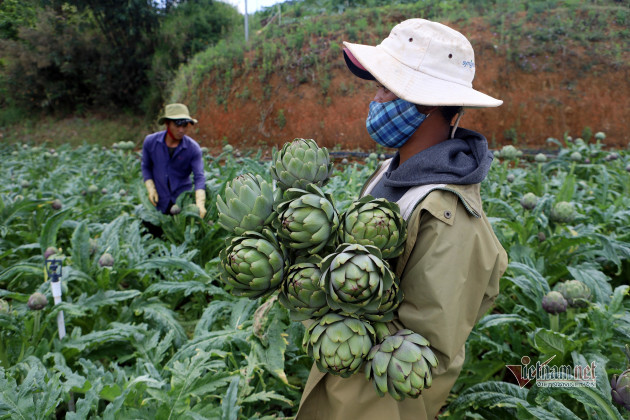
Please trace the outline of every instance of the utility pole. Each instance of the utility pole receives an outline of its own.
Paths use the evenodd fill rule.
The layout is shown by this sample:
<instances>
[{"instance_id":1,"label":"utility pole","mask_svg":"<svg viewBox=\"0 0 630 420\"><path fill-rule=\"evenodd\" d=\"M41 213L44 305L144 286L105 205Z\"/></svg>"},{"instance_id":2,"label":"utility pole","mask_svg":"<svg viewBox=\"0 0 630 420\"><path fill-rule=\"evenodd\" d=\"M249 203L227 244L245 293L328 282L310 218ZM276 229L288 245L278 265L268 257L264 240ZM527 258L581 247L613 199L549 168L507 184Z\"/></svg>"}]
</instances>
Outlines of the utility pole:
<instances>
[{"instance_id":1,"label":"utility pole","mask_svg":"<svg viewBox=\"0 0 630 420\"><path fill-rule=\"evenodd\" d=\"M245 1L244 17L245 35L245 41L248 42L248 15L247 4L247 0L243 0Z\"/></svg>"}]
</instances>

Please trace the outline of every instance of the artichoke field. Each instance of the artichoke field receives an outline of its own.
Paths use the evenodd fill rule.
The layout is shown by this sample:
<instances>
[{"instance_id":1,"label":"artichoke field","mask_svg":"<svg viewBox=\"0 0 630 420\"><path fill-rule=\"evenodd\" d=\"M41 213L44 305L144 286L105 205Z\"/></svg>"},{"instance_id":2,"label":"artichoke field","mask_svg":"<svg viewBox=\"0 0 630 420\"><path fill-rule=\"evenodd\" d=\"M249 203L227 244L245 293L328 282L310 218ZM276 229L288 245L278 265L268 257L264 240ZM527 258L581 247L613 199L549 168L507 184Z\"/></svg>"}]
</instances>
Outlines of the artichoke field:
<instances>
[{"instance_id":1,"label":"artichoke field","mask_svg":"<svg viewBox=\"0 0 630 420\"><path fill-rule=\"evenodd\" d=\"M367 198L357 200L360 189L382 158L378 155L337 159L327 182L320 178L314 183L339 215L334 239L315 254L290 247L272 225L284 193L291 188L309 192L308 185L282 184L272 177L271 162L263 159L264 151L246 151L230 146L213 156L204 151L208 215L202 220L194 209L194 194L183 193L178 200L179 214L162 215L146 199L137 148L55 145L55 149L27 143L0 147L0 171L8 181L0 185L0 419L176 418L257 420L294 417L312 364L346 375L370 375L375 397L411 398L421 381L425 388L436 377L430 355L424 360L432 375L428 377L421 359L423 341L402 344L387 316L398 303L397 278L380 298L380 306L372 313L376 299L357 310L330 309L328 292L321 288L323 259L339 259L347 247L366 248L346 261L370 260L372 268L379 267L378 252L385 268L393 269L385 249L396 249L399 240L388 241L397 228L381 206ZM510 258L494 308L479 320L467 341L464 367L439 418L595 418L620 420L627 417L629 364L623 348L630 342L630 179L628 150L611 150L600 133L582 139L550 138L545 153L518 153L511 149L494 160L487 179L481 185L484 210ZM521 365L525 355L532 361L525 369L553 357L553 366L586 366L595 363L596 386L587 388L537 387L533 380L521 389L505 365ZM62 303L53 300L46 259L62 261ZM348 278L368 286L371 272L360 274L360 264L339 263L334 279ZM241 212L238 217L220 218L219 195L230 212ZM56 320L63 311L67 335L60 339ZM261 297L237 296L235 291L246 293L252 283ZM145 221L163 229L157 237L148 232ZM381 221L378 226L366 226L372 217ZM322 173L330 171L331 160L322 165ZM329 287L343 291L330 276ZM570 157L576 150L583 158L578 162ZM283 260L281 282L278 273L278 260ZM252 190L261 203L250 202ZM255 207L255 218L244 218ZM229 251L231 263L223 267Z\"/></svg>"}]
</instances>

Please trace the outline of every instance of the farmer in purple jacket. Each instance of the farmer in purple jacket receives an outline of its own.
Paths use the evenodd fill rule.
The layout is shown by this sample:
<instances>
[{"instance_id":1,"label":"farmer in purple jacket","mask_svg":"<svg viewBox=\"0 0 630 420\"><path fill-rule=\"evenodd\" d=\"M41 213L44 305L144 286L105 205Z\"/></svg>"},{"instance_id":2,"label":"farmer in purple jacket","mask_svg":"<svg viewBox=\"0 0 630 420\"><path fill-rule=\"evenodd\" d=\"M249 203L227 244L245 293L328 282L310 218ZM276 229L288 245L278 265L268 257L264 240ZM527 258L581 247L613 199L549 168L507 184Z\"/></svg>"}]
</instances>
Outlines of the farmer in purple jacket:
<instances>
[{"instance_id":1,"label":"farmer in purple jacket","mask_svg":"<svg viewBox=\"0 0 630 420\"><path fill-rule=\"evenodd\" d=\"M142 158L142 172L149 199L154 206L163 213L168 213L179 195L183 192L191 189L192 185L190 174L193 174L195 190L196 205L199 209L201 218L206 215L205 201L206 197L204 169L201 149L197 142L190 137L186 135L189 125L194 125L198 121L190 117L187 105L174 103L167 105L163 116L159 118L158 123L165 124L165 130L148 135L144 140Z\"/></svg>"}]
</instances>

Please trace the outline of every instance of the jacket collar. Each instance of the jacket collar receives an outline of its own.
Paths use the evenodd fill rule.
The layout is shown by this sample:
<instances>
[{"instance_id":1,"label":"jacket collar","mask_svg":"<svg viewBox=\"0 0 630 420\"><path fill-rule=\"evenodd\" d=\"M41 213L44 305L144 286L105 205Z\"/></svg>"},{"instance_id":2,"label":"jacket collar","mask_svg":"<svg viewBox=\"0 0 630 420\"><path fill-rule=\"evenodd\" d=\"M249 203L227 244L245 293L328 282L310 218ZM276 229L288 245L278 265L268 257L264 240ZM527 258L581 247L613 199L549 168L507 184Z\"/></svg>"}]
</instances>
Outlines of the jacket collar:
<instances>
[{"instance_id":1,"label":"jacket collar","mask_svg":"<svg viewBox=\"0 0 630 420\"><path fill-rule=\"evenodd\" d=\"M459 185L455 184L448 184L439 187L439 189L448 190L458 195L458 196L464 203L467 210L477 217L482 214L482 203L480 193L480 186L479 182L474 184ZM364 185L359 196L363 196L366 190L371 190L371 184L378 181L378 180L387 169L392 159L384 160L381 165L372 175Z\"/></svg>"},{"instance_id":2,"label":"jacket collar","mask_svg":"<svg viewBox=\"0 0 630 420\"><path fill-rule=\"evenodd\" d=\"M189 141L189 137L185 134L181 141L177 147L182 147L180 148L184 149L188 148ZM160 132L160 142L166 146L166 138L167 132L168 131L164 130Z\"/></svg>"}]
</instances>

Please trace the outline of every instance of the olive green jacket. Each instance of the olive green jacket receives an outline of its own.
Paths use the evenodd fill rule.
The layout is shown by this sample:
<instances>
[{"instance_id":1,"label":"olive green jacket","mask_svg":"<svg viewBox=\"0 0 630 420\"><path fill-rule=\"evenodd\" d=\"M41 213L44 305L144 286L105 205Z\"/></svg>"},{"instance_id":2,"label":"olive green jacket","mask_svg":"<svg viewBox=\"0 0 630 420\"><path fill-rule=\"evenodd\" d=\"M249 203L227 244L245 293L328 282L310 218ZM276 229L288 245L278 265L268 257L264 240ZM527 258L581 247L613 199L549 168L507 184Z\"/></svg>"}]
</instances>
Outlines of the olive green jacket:
<instances>
[{"instance_id":1,"label":"olive green jacket","mask_svg":"<svg viewBox=\"0 0 630 420\"><path fill-rule=\"evenodd\" d=\"M297 416L297 420L336 420L359 419L363 420L434 419L444 404L461 370L464 361L465 343L474 325L490 308L499 292L499 280L507 266L507 257L482 209L479 184L467 185L447 185L443 184L411 188L398 202L408 225L408 239L403 253L396 262L396 273L400 278L404 299L398 310L396 319L387 325L392 333L404 327L410 329L428 338L440 364L433 371L433 382L430 388L423 391L419 398L398 402L388 395L380 398L362 371L346 379L321 372L313 366L304 391ZM385 161L380 170L367 182L362 195L368 193L389 165Z\"/></svg>"}]
</instances>

